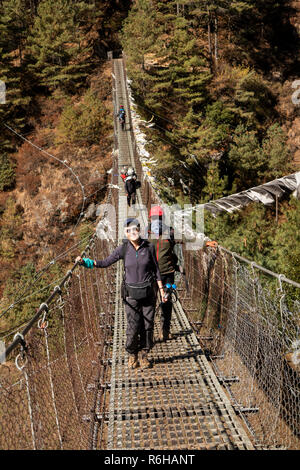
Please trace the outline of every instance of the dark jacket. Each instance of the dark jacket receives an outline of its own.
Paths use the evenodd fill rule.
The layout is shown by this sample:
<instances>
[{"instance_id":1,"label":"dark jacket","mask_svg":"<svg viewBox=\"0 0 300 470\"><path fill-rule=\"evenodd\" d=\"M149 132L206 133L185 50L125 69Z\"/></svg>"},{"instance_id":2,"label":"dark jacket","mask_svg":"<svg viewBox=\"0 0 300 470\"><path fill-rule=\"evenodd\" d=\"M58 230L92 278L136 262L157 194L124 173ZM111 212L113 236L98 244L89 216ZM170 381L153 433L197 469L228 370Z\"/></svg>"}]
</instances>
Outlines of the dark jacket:
<instances>
[{"instance_id":1,"label":"dark jacket","mask_svg":"<svg viewBox=\"0 0 300 470\"><path fill-rule=\"evenodd\" d=\"M138 250L136 250L132 243L128 241L124 259L125 273L125 282L131 284L141 283L147 281L153 273L156 280L161 280L161 277L157 261L155 255L155 251L153 245L146 240L142 239ZM100 261L96 261L96 267L103 268L107 267L121 259L122 260L123 244L115 249L106 259Z\"/></svg>"},{"instance_id":2,"label":"dark jacket","mask_svg":"<svg viewBox=\"0 0 300 470\"><path fill-rule=\"evenodd\" d=\"M135 193L136 191L136 180L133 178L132 178L125 181L125 191L129 194Z\"/></svg>"},{"instance_id":3,"label":"dark jacket","mask_svg":"<svg viewBox=\"0 0 300 470\"><path fill-rule=\"evenodd\" d=\"M126 114L126 113L124 109L120 109L117 115L118 118L120 119L120 118L125 120Z\"/></svg>"},{"instance_id":4,"label":"dark jacket","mask_svg":"<svg viewBox=\"0 0 300 470\"><path fill-rule=\"evenodd\" d=\"M158 262L159 268L161 274L167 274L174 273L176 269L177 258L173 250L175 245L174 234L174 229L165 225L162 221L154 221L152 228L150 223L147 228L147 232L145 236L154 247L155 251L155 255Z\"/></svg>"}]
</instances>

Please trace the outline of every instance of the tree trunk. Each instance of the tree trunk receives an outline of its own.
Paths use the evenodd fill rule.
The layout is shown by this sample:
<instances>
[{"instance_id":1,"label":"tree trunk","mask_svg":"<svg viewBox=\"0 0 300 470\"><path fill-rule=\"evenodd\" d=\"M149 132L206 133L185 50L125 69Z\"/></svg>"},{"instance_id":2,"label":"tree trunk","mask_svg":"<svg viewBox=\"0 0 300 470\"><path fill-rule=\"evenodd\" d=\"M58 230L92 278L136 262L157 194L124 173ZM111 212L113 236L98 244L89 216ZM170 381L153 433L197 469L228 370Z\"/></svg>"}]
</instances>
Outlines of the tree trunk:
<instances>
[{"instance_id":1,"label":"tree trunk","mask_svg":"<svg viewBox=\"0 0 300 470\"><path fill-rule=\"evenodd\" d=\"M211 33L211 13L207 7L208 19L208 42L209 58L210 68L210 72L213 73L212 55L212 50Z\"/></svg>"},{"instance_id":2,"label":"tree trunk","mask_svg":"<svg viewBox=\"0 0 300 470\"><path fill-rule=\"evenodd\" d=\"M21 67L23 62L22 57L22 48L21 41L20 39L19 48L19 53L20 65Z\"/></svg>"},{"instance_id":3,"label":"tree trunk","mask_svg":"<svg viewBox=\"0 0 300 470\"><path fill-rule=\"evenodd\" d=\"M37 12L37 1L35 0L30 0L30 5L31 15L33 19L36 14Z\"/></svg>"},{"instance_id":4,"label":"tree trunk","mask_svg":"<svg viewBox=\"0 0 300 470\"><path fill-rule=\"evenodd\" d=\"M216 72L218 69L218 35L218 17L216 13L215 14L215 64Z\"/></svg>"}]
</instances>

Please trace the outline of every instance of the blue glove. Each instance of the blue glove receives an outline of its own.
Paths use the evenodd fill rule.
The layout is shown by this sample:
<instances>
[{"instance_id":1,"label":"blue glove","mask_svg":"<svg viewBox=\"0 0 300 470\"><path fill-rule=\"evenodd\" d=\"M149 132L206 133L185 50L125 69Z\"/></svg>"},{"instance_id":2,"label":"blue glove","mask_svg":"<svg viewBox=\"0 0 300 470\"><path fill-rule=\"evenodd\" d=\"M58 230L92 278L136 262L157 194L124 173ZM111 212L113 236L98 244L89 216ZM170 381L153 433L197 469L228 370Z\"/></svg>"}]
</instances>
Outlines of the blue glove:
<instances>
[{"instance_id":1,"label":"blue glove","mask_svg":"<svg viewBox=\"0 0 300 470\"><path fill-rule=\"evenodd\" d=\"M90 269L94 268L94 260L87 258L83 258L83 266L87 268L92 268Z\"/></svg>"}]
</instances>

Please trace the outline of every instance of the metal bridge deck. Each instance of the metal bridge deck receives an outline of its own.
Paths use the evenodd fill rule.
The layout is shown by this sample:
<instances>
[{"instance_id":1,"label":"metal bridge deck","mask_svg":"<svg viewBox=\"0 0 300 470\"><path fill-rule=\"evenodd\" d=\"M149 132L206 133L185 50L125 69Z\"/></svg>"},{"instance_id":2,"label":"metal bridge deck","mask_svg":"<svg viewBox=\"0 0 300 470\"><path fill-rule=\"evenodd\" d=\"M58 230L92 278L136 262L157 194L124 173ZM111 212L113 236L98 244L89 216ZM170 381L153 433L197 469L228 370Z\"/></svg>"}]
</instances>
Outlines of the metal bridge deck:
<instances>
[{"instance_id":1,"label":"metal bridge deck","mask_svg":"<svg viewBox=\"0 0 300 470\"><path fill-rule=\"evenodd\" d=\"M171 329L172 339L164 343L157 341L150 355L153 361L153 368L145 370L138 369L130 370L127 365L128 357L125 349L126 318L123 304L120 299L119 290L123 269L122 264L118 263L113 347L109 407L107 414L108 427L107 442L107 449L253 449L252 444L229 400L217 379L207 359L202 352L198 341L179 302L174 304ZM130 110L126 95L122 60L118 59L114 61L114 74L116 78L116 105L124 104L128 117ZM118 135L119 153L119 166L131 162L134 167L133 152L129 130L123 132L119 129ZM126 216L126 202L122 183L120 183L119 226L119 238L123 238L122 231L123 220ZM154 336L158 337L159 318L157 314ZM141 195L138 189L138 202L141 202Z\"/></svg>"}]
</instances>

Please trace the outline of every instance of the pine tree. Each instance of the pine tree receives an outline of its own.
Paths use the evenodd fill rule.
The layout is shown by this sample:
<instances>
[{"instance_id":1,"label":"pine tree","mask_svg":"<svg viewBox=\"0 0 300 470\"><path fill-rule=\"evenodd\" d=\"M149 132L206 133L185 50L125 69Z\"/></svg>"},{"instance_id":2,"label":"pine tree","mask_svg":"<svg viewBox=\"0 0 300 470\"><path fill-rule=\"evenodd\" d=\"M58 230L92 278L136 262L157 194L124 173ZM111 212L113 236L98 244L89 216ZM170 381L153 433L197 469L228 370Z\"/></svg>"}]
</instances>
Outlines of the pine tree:
<instances>
[{"instance_id":1,"label":"pine tree","mask_svg":"<svg viewBox=\"0 0 300 470\"><path fill-rule=\"evenodd\" d=\"M157 109L162 103L162 112L176 121L179 125L175 128L166 130L165 135L176 148L180 149L181 160L185 161L192 171L193 166L198 164L194 157L195 151L194 144L197 139L197 131L201 117L199 113L203 108L208 96L207 88L210 78L208 70L208 64L194 37L191 33L188 21L180 15L173 17L173 25L168 27L167 48L157 47L158 51L156 55L160 54L160 62L166 66L158 68L151 74L153 84L145 102L151 107L151 102L157 102ZM181 170L186 173L187 166ZM168 103L164 102L167 97Z\"/></svg>"},{"instance_id":2,"label":"pine tree","mask_svg":"<svg viewBox=\"0 0 300 470\"><path fill-rule=\"evenodd\" d=\"M20 230L21 226L21 217L18 211L17 205L12 197L9 197L6 203L5 209L2 216L0 220L0 254L3 260L10 260L14 258L15 254L15 240L19 235Z\"/></svg>"},{"instance_id":3,"label":"pine tree","mask_svg":"<svg viewBox=\"0 0 300 470\"><path fill-rule=\"evenodd\" d=\"M145 62L147 54L153 52L156 37L159 33L158 26L156 22L156 11L151 1L149 0L137 0L134 4L127 18L124 22L121 38L122 45L126 54L128 70L131 77L134 81L134 88L137 88L140 96L145 97L147 90L147 74Z\"/></svg>"},{"instance_id":4,"label":"pine tree","mask_svg":"<svg viewBox=\"0 0 300 470\"><path fill-rule=\"evenodd\" d=\"M188 101L190 106L196 109L205 101L205 88L210 77L207 70L207 64L205 59L197 47L195 39L188 33L188 21L181 17L177 17L174 23L174 31L173 36L170 41L170 52L169 56L170 64L170 72L173 78L174 90L174 96L182 103Z\"/></svg>"},{"instance_id":5,"label":"pine tree","mask_svg":"<svg viewBox=\"0 0 300 470\"><path fill-rule=\"evenodd\" d=\"M235 92L235 102L241 116L248 125L252 125L259 126L267 120L274 119L274 110L275 100L273 95L265 80L254 71L250 71L247 75L238 81Z\"/></svg>"},{"instance_id":6,"label":"pine tree","mask_svg":"<svg viewBox=\"0 0 300 470\"><path fill-rule=\"evenodd\" d=\"M17 50L18 52L18 57L20 65L22 65L23 57L23 52L30 23L31 20L30 11L28 7L28 2L25 0L5 0L2 2L0 26L0 36L5 39L7 48L12 51Z\"/></svg>"},{"instance_id":7,"label":"pine tree","mask_svg":"<svg viewBox=\"0 0 300 470\"><path fill-rule=\"evenodd\" d=\"M155 42L155 38L157 34L156 27L155 16L156 12L152 4L149 0L137 0L124 23L122 34L122 42L130 63L134 63L143 70L145 70L145 58L146 54L152 51L153 45Z\"/></svg>"},{"instance_id":8,"label":"pine tree","mask_svg":"<svg viewBox=\"0 0 300 470\"><path fill-rule=\"evenodd\" d=\"M213 154L219 153L223 154L227 151L233 130L236 123L236 117L232 110L227 107L220 101L215 101L214 103L206 107L205 117L200 125L195 129L193 149L190 149L191 153L195 153L198 157L198 158L209 157Z\"/></svg>"},{"instance_id":9,"label":"pine tree","mask_svg":"<svg viewBox=\"0 0 300 470\"><path fill-rule=\"evenodd\" d=\"M268 128L266 137L263 141L262 146L263 157L268 163L268 169L266 172L266 176L267 180L269 180L281 177L293 171L291 163L291 153L287 145L287 138L283 130L279 124L276 123Z\"/></svg>"},{"instance_id":10,"label":"pine tree","mask_svg":"<svg viewBox=\"0 0 300 470\"><path fill-rule=\"evenodd\" d=\"M51 267L46 271L45 275L37 279L37 269L33 262L28 262L27 264L15 270L11 277L7 281L3 294L4 308L6 308L17 300L16 293L18 291L22 301L17 302L7 319L7 328L10 328L32 318L34 314L39 306L49 294L52 288L51 282L55 279L59 278L62 274L61 269L57 263ZM31 295L25 295L21 297L22 293L24 286L34 283L34 292L31 292ZM58 321L55 317L54 319L49 319L52 326Z\"/></svg>"},{"instance_id":11,"label":"pine tree","mask_svg":"<svg viewBox=\"0 0 300 470\"><path fill-rule=\"evenodd\" d=\"M238 186L238 190L246 189L260 183L260 181L267 167L267 157L264 155L255 131L250 131L243 125L238 125L233 137L233 141L228 154L229 161L234 169Z\"/></svg>"},{"instance_id":12,"label":"pine tree","mask_svg":"<svg viewBox=\"0 0 300 470\"><path fill-rule=\"evenodd\" d=\"M87 76L90 65L89 60L90 49L84 45L84 39L80 29L80 12L84 13L88 7L84 2L80 2L65 0L57 0L55 3L51 0L42 0L38 7L37 14L31 34L30 41L30 49L35 63L31 66L34 72L42 84L52 90L59 87L69 92L82 85Z\"/></svg>"},{"instance_id":13,"label":"pine tree","mask_svg":"<svg viewBox=\"0 0 300 470\"><path fill-rule=\"evenodd\" d=\"M83 97L83 102L75 106L70 104L65 107L62 113L59 125L59 131L61 136L58 142L70 142L74 144L85 146L94 144L99 142L99 135L107 130L107 111L101 101L96 96L92 90L88 90Z\"/></svg>"},{"instance_id":14,"label":"pine tree","mask_svg":"<svg viewBox=\"0 0 300 470\"><path fill-rule=\"evenodd\" d=\"M175 18L172 2L161 1L153 2L143 0L142 2L137 2L136 7L132 9L125 23L123 30L122 40L127 59L129 73L134 80L134 84L138 89L138 93L143 99L145 105L156 112L164 114L163 105L163 101L172 94L173 88L172 76L169 69L169 60L170 36L173 30L173 23ZM139 48L136 48L136 38L139 38Z\"/></svg>"},{"instance_id":15,"label":"pine tree","mask_svg":"<svg viewBox=\"0 0 300 470\"><path fill-rule=\"evenodd\" d=\"M191 186L191 192L199 199L202 191L207 185L206 177L212 178L212 174L217 175L216 182L220 179L219 171L229 177L230 185L237 191L259 184L273 175L278 175L290 158L282 135L279 130L265 133L276 118L275 99L270 86L262 73L247 65L247 60L253 53L248 51L260 34L261 21L267 22L266 13L272 10L271 3L258 0L177 0L142 0L136 2L129 16L128 29L123 37L125 50L130 37L131 44L128 59L132 67L131 77L133 89L142 106L148 108L150 118L152 110L159 115L154 117L156 125L151 132L151 138L163 146L163 151L154 147L155 157L159 159L159 173L162 179L166 176L173 178L176 184L182 179ZM135 50L135 34L136 22L141 23L142 16L137 16L142 4L151 12L151 21L155 37L149 32L149 23L145 23L145 30L140 33L142 48L145 46L144 62L138 58L139 51ZM235 47L238 64L246 64L234 67L229 63L224 76L225 55L219 53L225 51L227 42L220 44L219 31L230 35ZM203 47L203 36L207 30L208 48ZM220 169L215 168L211 161L220 158ZM215 76L211 81L210 67ZM276 13L281 10L276 3ZM210 82L212 86L211 94L209 88ZM232 47L229 52L234 54ZM210 189L207 194L213 194Z\"/></svg>"},{"instance_id":16,"label":"pine tree","mask_svg":"<svg viewBox=\"0 0 300 470\"><path fill-rule=\"evenodd\" d=\"M30 97L25 95L25 91L23 90L22 75L22 67L14 65L13 55L4 51L6 50L0 45L0 79L5 85L5 103L0 105L0 122L5 122L20 129L24 126L24 117L26 110L31 101ZM4 134L2 134L2 145L5 143L3 138Z\"/></svg>"},{"instance_id":17,"label":"pine tree","mask_svg":"<svg viewBox=\"0 0 300 470\"><path fill-rule=\"evenodd\" d=\"M15 182L15 176L14 165L11 160L7 155L7 154L3 152L3 154L1 151L0 156L0 191L6 190L7 189L11 189Z\"/></svg>"},{"instance_id":18,"label":"pine tree","mask_svg":"<svg viewBox=\"0 0 300 470\"><path fill-rule=\"evenodd\" d=\"M300 224L300 201L296 200L292 195L289 202L289 205L283 209L283 214L273 239L273 248L270 253L270 258L268 261L269 266L277 272L283 273L289 278L299 282L300 274L300 234L299 230Z\"/></svg>"},{"instance_id":19,"label":"pine tree","mask_svg":"<svg viewBox=\"0 0 300 470\"><path fill-rule=\"evenodd\" d=\"M228 183L228 177L221 178L218 163L214 160L209 166L205 180L206 184L202 190L202 192L204 195L203 200L205 202L223 197L225 194L225 190Z\"/></svg>"},{"instance_id":20,"label":"pine tree","mask_svg":"<svg viewBox=\"0 0 300 470\"><path fill-rule=\"evenodd\" d=\"M0 79L5 85L5 102L0 104L0 123L7 123L19 129L24 126L25 115L32 98L26 94L26 84L24 79L25 71L25 67L23 63L23 49L25 42L26 33L28 26L28 17L25 0L18 0L15 2L11 0L2 1L0 8ZM11 137L6 130L2 128L2 136L0 144L2 151L11 151Z\"/></svg>"}]
</instances>

